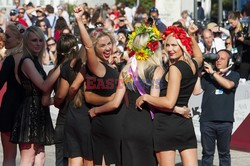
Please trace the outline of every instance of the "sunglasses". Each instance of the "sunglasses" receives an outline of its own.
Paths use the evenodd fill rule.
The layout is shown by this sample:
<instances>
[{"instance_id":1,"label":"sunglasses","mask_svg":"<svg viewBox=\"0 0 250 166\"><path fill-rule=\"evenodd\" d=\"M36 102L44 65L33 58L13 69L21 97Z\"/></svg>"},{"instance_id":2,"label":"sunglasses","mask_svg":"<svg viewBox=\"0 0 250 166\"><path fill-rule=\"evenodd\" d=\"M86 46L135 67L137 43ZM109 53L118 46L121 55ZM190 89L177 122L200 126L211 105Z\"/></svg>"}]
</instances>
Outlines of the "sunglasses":
<instances>
[{"instance_id":1,"label":"sunglasses","mask_svg":"<svg viewBox=\"0 0 250 166\"><path fill-rule=\"evenodd\" d=\"M230 43L225 43L225 45L228 45L232 43Z\"/></svg>"},{"instance_id":2,"label":"sunglasses","mask_svg":"<svg viewBox=\"0 0 250 166\"><path fill-rule=\"evenodd\" d=\"M24 12L20 12L19 10L19 14L24 14Z\"/></svg>"}]
</instances>

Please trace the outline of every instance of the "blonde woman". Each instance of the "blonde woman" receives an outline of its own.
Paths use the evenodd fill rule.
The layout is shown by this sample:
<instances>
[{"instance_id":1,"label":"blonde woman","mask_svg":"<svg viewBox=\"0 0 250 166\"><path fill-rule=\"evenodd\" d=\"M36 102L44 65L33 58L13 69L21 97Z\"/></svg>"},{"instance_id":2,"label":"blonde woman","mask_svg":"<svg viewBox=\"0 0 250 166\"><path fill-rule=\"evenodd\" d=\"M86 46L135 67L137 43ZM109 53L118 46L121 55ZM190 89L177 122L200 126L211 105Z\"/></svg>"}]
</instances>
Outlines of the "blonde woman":
<instances>
[{"instance_id":1,"label":"blonde woman","mask_svg":"<svg viewBox=\"0 0 250 166\"><path fill-rule=\"evenodd\" d=\"M6 38L4 33L0 33L0 61L3 60L6 54L5 43Z\"/></svg>"},{"instance_id":2,"label":"blonde woman","mask_svg":"<svg viewBox=\"0 0 250 166\"><path fill-rule=\"evenodd\" d=\"M102 28L97 28L89 35L86 29L82 20L82 15L84 11L82 6L78 6L75 10L74 14L78 25L79 26L81 38L87 52L87 61L86 65L87 69L86 80L86 89L100 96L107 97L112 96L115 92L117 87L119 74L118 75L118 71L109 64L109 59L112 54L112 50L114 42L114 38L106 29ZM115 109L117 110L109 114L104 114L99 116L92 120L91 126L92 130L93 144L93 156L95 165L108 165L112 164L121 165L121 155L120 151L121 143L121 137L122 131L121 129L122 109ZM85 93L85 98L88 103L92 105L98 105L100 101L91 95L86 95ZM78 78L77 76L75 82L79 82ZM101 100L102 105L103 104L104 100ZM92 84L93 81L97 83Z\"/></svg>"},{"instance_id":3,"label":"blonde woman","mask_svg":"<svg viewBox=\"0 0 250 166\"><path fill-rule=\"evenodd\" d=\"M50 91L54 83L57 79L59 75L60 71L60 66L46 79L46 74L42 66L42 59L45 49L45 41L44 36L41 30L38 27L32 26L27 28L24 34L24 42L23 55L21 60L19 64L17 73L21 83L23 90L23 95L21 104L18 110L11 136L11 142L19 144L20 149L21 153L21 157L20 166L29 166L36 165L40 166L44 165L45 159L45 152L44 145L50 145L54 143L54 139L53 137L54 131L48 107L44 107L41 102L42 95Z\"/></svg>"},{"instance_id":4,"label":"blonde woman","mask_svg":"<svg viewBox=\"0 0 250 166\"><path fill-rule=\"evenodd\" d=\"M7 89L3 97L2 103L0 111L0 124L1 138L3 149L3 166L15 165L15 161L17 148L16 144L9 142L10 137L14 122L14 118L19 108L22 96L22 89L17 76L17 70L20 60L22 56L23 39L22 35L16 25L10 23L6 28L5 35L6 39L5 41L6 53L7 57L4 60L2 68L0 72L0 84L1 90L6 82L7 84Z\"/></svg>"},{"instance_id":5,"label":"blonde woman","mask_svg":"<svg viewBox=\"0 0 250 166\"><path fill-rule=\"evenodd\" d=\"M160 37L158 30L154 27L148 27L144 25L134 31L130 37L128 45L130 49L130 54L131 58L129 63L125 66L120 75L119 80L119 84L113 100L102 106L92 108L89 112L91 117L95 119L95 116L112 111L119 107L126 92L127 92L127 101L128 105L123 122L122 153L122 166L132 166L145 165L156 166L157 163L153 148L153 129L153 120L154 116L153 111L147 104L143 105L142 110L136 109L135 101L140 95L152 93L159 94L160 88L159 83L160 79L163 74L161 46L159 42ZM181 115L189 111L180 108L176 108Z\"/></svg>"},{"instance_id":6,"label":"blonde woman","mask_svg":"<svg viewBox=\"0 0 250 166\"><path fill-rule=\"evenodd\" d=\"M183 165L190 166L198 166L197 153L197 143L191 118L187 118L180 115L172 109L176 106L187 106L190 97L193 91L198 75L198 66L200 66L202 62L202 55L193 36L191 39L182 28L171 26L165 30L166 39L164 42L164 49L169 57L170 65L169 69L165 73L161 81L161 90L160 97L158 97L146 94L138 98L136 102L137 107L141 108L141 107L145 102L156 108L153 131L154 135L154 148L158 161L161 166L175 165L175 154L178 149L182 159ZM191 58L194 50L196 57ZM194 29L195 27L190 27Z\"/></svg>"}]
</instances>

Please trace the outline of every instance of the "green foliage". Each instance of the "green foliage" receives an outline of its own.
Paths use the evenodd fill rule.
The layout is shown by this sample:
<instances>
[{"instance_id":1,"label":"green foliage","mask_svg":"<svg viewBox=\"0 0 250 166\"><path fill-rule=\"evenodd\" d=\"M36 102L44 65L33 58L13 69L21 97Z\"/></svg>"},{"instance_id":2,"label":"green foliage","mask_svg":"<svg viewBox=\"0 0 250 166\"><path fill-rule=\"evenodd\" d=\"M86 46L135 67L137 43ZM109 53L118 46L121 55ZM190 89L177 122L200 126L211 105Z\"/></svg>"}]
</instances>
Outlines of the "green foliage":
<instances>
[{"instance_id":1,"label":"green foliage","mask_svg":"<svg viewBox=\"0 0 250 166\"><path fill-rule=\"evenodd\" d=\"M214 21L216 20L217 17L218 19L218 1L220 0L212 0L211 3L212 1L211 10L211 16L212 20L214 18L213 22ZM233 0L224 0L222 1L223 5L223 10L230 11L232 10L232 4L233 6L232 1Z\"/></svg>"},{"instance_id":2,"label":"green foliage","mask_svg":"<svg viewBox=\"0 0 250 166\"><path fill-rule=\"evenodd\" d=\"M74 15L73 14L73 11L76 6L77 5L71 4L67 4L68 8L68 10L67 10L70 16Z\"/></svg>"}]
</instances>

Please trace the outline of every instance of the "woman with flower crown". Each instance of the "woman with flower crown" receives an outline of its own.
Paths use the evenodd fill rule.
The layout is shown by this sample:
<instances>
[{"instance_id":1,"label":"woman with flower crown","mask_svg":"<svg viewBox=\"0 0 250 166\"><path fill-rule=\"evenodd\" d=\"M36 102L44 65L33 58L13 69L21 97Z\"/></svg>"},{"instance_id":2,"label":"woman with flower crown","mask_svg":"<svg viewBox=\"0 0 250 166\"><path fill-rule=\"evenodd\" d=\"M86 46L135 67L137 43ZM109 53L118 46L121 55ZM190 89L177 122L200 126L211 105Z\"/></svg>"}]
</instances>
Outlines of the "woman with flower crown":
<instances>
[{"instance_id":1,"label":"woman with flower crown","mask_svg":"<svg viewBox=\"0 0 250 166\"><path fill-rule=\"evenodd\" d=\"M177 149L180 153L183 165L190 166L198 166L197 157L197 143L191 118L186 118L176 113L173 109L174 106L187 106L198 76L198 66L200 66L203 61L201 51L200 51L193 35L197 27L193 25L189 29L191 38L187 35L186 31L181 28L171 26L167 28L165 32L166 38L164 42L164 49L169 57L170 67L163 76L161 82L162 87L161 88L160 97L158 97L146 94L138 98L136 102L137 107L141 108L141 107L145 102L156 108L153 128L154 138L154 148L158 161L161 166L175 165L175 154ZM192 58L193 50L196 56Z\"/></svg>"},{"instance_id":2,"label":"woman with flower crown","mask_svg":"<svg viewBox=\"0 0 250 166\"><path fill-rule=\"evenodd\" d=\"M142 106L142 110L135 108L135 100L141 95L149 93L159 95L160 90L159 81L164 72L162 65L162 57L161 46L159 42L160 38L160 32L154 27L148 27L144 25L134 31L129 37L128 47L130 50L131 59L121 72L119 79L119 84L113 100L101 106L92 108L89 113L92 118L106 112L112 111L119 107L126 91L128 98L128 105L123 122L122 154L122 166L133 166L148 165L152 166L157 165L157 163L153 148L153 119L154 117L153 110L150 106L146 104ZM189 116L187 111L189 110L177 107L175 111L185 116Z\"/></svg>"}]
</instances>

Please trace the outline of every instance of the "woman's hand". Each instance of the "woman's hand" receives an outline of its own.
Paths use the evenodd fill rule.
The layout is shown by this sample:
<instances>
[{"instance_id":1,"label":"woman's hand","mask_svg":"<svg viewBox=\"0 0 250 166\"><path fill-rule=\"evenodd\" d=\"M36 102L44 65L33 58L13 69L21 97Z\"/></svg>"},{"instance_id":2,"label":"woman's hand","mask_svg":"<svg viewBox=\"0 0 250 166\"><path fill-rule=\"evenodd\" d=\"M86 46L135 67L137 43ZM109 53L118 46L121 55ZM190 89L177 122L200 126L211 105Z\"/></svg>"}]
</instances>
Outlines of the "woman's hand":
<instances>
[{"instance_id":1,"label":"woman's hand","mask_svg":"<svg viewBox=\"0 0 250 166\"><path fill-rule=\"evenodd\" d=\"M84 9L82 5L78 6L74 9L74 15L76 19L76 20L81 19L84 12Z\"/></svg>"},{"instance_id":2,"label":"woman's hand","mask_svg":"<svg viewBox=\"0 0 250 166\"><path fill-rule=\"evenodd\" d=\"M89 115L92 119L98 115L96 114L95 109L97 107L92 107L94 108L91 108L88 112Z\"/></svg>"},{"instance_id":3,"label":"woman's hand","mask_svg":"<svg viewBox=\"0 0 250 166\"><path fill-rule=\"evenodd\" d=\"M190 36L194 36L196 31L198 30L198 27L192 22L190 22L190 24L188 28L188 33Z\"/></svg>"},{"instance_id":4,"label":"woman's hand","mask_svg":"<svg viewBox=\"0 0 250 166\"><path fill-rule=\"evenodd\" d=\"M136 100L136 108L138 108L142 110L141 105L145 102L146 94L141 96Z\"/></svg>"},{"instance_id":5,"label":"woman's hand","mask_svg":"<svg viewBox=\"0 0 250 166\"><path fill-rule=\"evenodd\" d=\"M183 117L187 118L191 118L192 116L190 112L190 109L187 107L185 106L180 108L180 113Z\"/></svg>"}]
</instances>

